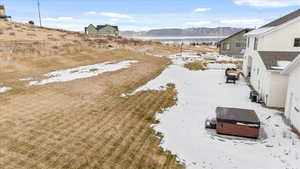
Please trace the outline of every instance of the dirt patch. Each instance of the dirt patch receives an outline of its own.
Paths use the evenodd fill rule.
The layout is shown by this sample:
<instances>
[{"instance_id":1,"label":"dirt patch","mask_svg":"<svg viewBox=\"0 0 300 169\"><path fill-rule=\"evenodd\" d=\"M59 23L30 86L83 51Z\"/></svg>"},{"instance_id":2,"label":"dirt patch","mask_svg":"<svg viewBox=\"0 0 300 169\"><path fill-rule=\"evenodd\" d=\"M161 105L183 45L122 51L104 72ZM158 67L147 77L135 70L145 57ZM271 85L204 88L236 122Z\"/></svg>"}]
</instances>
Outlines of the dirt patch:
<instances>
[{"instance_id":1,"label":"dirt patch","mask_svg":"<svg viewBox=\"0 0 300 169\"><path fill-rule=\"evenodd\" d=\"M197 61L196 61L194 62L187 63L183 66L186 68L190 70L195 71L205 70L207 69L207 65L205 62Z\"/></svg>"}]
</instances>

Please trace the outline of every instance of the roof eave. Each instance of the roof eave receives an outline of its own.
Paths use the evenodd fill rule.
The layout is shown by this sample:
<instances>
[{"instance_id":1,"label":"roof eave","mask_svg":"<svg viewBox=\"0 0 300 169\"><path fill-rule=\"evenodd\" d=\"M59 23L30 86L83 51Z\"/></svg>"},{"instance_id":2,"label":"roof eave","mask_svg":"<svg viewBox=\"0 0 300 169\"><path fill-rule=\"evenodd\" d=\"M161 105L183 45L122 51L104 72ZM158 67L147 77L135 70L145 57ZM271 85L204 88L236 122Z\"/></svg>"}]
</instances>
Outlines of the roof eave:
<instances>
[{"instance_id":1,"label":"roof eave","mask_svg":"<svg viewBox=\"0 0 300 169\"><path fill-rule=\"evenodd\" d=\"M273 32L281 29L284 28L284 27L289 25L298 21L300 21L300 16L298 17L297 17L285 23L275 27L276 28L272 29L271 30L258 35L259 39L261 37L263 37Z\"/></svg>"},{"instance_id":2,"label":"roof eave","mask_svg":"<svg viewBox=\"0 0 300 169\"><path fill-rule=\"evenodd\" d=\"M273 32L282 29L280 28L284 28L284 27L289 25L295 22L300 21L300 16L295 18L294 19L283 24L278 26L274 27L275 28L268 31L258 34L248 34L252 32L250 32L244 35L244 36L249 37L256 37L260 38L265 36ZM258 28L261 29L263 28Z\"/></svg>"},{"instance_id":3,"label":"roof eave","mask_svg":"<svg viewBox=\"0 0 300 169\"><path fill-rule=\"evenodd\" d=\"M218 43L222 43L222 42L231 38L245 31L252 30L249 28L245 28L247 29L242 29L242 30L235 33L219 41ZM244 35L245 35L245 34L244 33Z\"/></svg>"}]
</instances>

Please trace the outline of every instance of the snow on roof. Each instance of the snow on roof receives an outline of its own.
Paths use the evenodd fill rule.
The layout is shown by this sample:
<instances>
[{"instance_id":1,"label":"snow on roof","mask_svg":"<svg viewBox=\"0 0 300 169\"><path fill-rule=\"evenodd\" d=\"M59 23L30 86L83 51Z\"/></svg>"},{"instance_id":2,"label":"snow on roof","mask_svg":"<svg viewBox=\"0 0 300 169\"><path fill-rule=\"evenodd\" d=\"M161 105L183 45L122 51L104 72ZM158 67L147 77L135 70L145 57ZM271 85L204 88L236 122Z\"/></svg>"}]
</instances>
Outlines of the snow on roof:
<instances>
[{"instance_id":1,"label":"snow on roof","mask_svg":"<svg viewBox=\"0 0 300 169\"><path fill-rule=\"evenodd\" d=\"M289 61L283 60L278 60L280 61L277 61L277 66L273 66L270 68L277 70L283 70L291 63L293 62Z\"/></svg>"},{"instance_id":2,"label":"snow on roof","mask_svg":"<svg viewBox=\"0 0 300 169\"><path fill-rule=\"evenodd\" d=\"M263 34L271 31L277 28L278 27L263 27L265 28L261 28L248 32L250 33L245 34L245 36L254 36Z\"/></svg>"},{"instance_id":3,"label":"snow on roof","mask_svg":"<svg viewBox=\"0 0 300 169\"><path fill-rule=\"evenodd\" d=\"M258 52L264 64L268 71L269 70L282 70L287 66L287 62L292 62L300 53L300 52L296 52L272 51L260 51Z\"/></svg>"},{"instance_id":4,"label":"snow on roof","mask_svg":"<svg viewBox=\"0 0 300 169\"><path fill-rule=\"evenodd\" d=\"M293 61L282 60L278 60L280 61L277 61L278 66L282 67L286 67Z\"/></svg>"},{"instance_id":5,"label":"snow on roof","mask_svg":"<svg viewBox=\"0 0 300 169\"><path fill-rule=\"evenodd\" d=\"M300 63L300 53L297 58L292 61L294 62L292 62L286 66L282 72L280 73L284 74L288 74L296 68L299 67Z\"/></svg>"},{"instance_id":6,"label":"snow on roof","mask_svg":"<svg viewBox=\"0 0 300 169\"><path fill-rule=\"evenodd\" d=\"M274 70L284 70L285 68L286 67L276 66L275 66L270 67Z\"/></svg>"}]
</instances>

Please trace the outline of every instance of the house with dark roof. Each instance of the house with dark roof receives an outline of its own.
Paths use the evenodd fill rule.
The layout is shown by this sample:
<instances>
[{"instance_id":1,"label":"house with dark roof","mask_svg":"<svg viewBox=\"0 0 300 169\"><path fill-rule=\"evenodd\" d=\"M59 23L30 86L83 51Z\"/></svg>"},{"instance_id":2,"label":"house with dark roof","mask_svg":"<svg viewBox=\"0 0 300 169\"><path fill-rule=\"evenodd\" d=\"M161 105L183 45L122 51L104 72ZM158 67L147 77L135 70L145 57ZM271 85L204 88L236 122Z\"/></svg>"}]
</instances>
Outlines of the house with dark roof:
<instances>
[{"instance_id":1,"label":"house with dark roof","mask_svg":"<svg viewBox=\"0 0 300 169\"><path fill-rule=\"evenodd\" d=\"M118 26L106 25L99 25L95 27L93 24L91 24L87 27L85 27L85 33L89 35L104 35L117 36L119 35L119 31Z\"/></svg>"},{"instance_id":2,"label":"house with dark roof","mask_svg":"<svg viewBox=\"0 0 300 169\"><path fill-rule=\"evenodd\" d=\"M219 53L222 55L226 55L232 57L236 57L238 58L243 57L246 46L246 38L244 35L254 29L244 29L218 42L219 49Z\"/></svg>"},{"instance_id":3,"label":"house with dark roof","mask_svg":"<svg viewBox=\"0 0 300 169\"><path fill-rule=\"evenodd\" d=\"M8 20L10 18L12 17L6 15L5 9L4 5L0 5L0 20Z\"/></svg>"},{"instance_id":4,"label":"house with dark roof","mask_svg":"<svg viewBox=\"0 0 300 169\"><path fill-rule=\"evenodd\" d=\"M244 60L243 71L244 75L248 76L251 84L256 91L260 94L260 98L268 107L285 107L288 82L288 75L281 73L285 68L288 65L295 60L295 59L300 53L300 9L269 23L255 30L248 32L245 36L247 39L247 44L244 55Z\"/></svg>"},{"instance_id":5,"label":"house with dark roof","mask_svg":"<svg viewBox=\"0 0 300 169\"><path fill-rule=\"evenodd\" d=\"M293 125L300 133L300 54L293 62L286 67L283 72L281 73L289 76L288 81L288 87L286 100L285 111L285 115L287 119L288 119L291 125Z\"/></svg>"}]
</instances>

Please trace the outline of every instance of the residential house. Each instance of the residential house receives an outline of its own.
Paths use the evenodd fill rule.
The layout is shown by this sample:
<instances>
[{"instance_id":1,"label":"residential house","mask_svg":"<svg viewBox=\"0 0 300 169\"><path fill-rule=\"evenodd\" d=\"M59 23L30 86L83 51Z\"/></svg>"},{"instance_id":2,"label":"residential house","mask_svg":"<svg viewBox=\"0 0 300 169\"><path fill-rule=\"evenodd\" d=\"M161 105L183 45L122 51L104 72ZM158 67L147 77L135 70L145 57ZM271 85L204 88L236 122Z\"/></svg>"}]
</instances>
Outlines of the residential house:
<instances>
[{"instance_id":1,"label":"residential house","mask_svg":"<svg viewBox=\"0 0 300 169\"><path fill-rule=\"evenodd\" d=\"M0 5L0 20L7 20L8 18L12 18L11 17L6 15L5 8L3 5Z\"/></svg>"},{"instance_id":2,"label":"residential house","mask_svg":"<svg viewBox=\"0 0 300 169\"><path fill-rule=\"evenodd\" d=\"M289 75L288 83L288 87L286 103L285 115L286 117L297 130L300 131L300 54L292 63L288 65L282 73L283 74Z\"/></svg>"},{"instance_id":3,"label":"residential house","mask_svg":"<svg viewBox=\"0 0 300 169\"><path fill-rule=\"evenodd\" d=\"M106 35L117 36L119 35L119 31L118 26L106 25L99 25L96 27L92 24L91 24L87 27L85 27L85 33L89 35Z\"/></svg>"},{"instance_id":4,"label":"residential house","mask_svg":"<svg viewBox=\"0 0 300 169\"><path fill-rule=\"evenodd\" d=\"M237 58L243 57L246 46L246 38L244 35L254 29L244 29L240 31L220 41L218 46L220 47L219 52L221 55L225 55L233 57L239 57Z\"/></svg>"},{"instance_id":5,"label":"residential house","mask_svg":"<svg viewBox=\"0 0 300 169\"><path fill-rule=\"evenodd\" d=\"M279 73L300 54L300 43L299 45L300 37L300 9L276 20L246 34L247 40L247 45L244 56L244 60L243 71L244 75L248 76L251 84L260 95L260 97L268 107L284 107L286 99L288 82L288 75Z\"/></svg>"}]
</instances>

